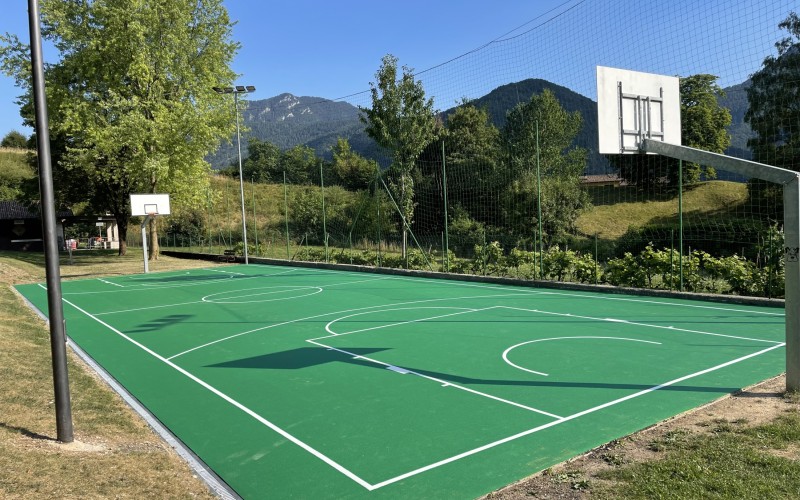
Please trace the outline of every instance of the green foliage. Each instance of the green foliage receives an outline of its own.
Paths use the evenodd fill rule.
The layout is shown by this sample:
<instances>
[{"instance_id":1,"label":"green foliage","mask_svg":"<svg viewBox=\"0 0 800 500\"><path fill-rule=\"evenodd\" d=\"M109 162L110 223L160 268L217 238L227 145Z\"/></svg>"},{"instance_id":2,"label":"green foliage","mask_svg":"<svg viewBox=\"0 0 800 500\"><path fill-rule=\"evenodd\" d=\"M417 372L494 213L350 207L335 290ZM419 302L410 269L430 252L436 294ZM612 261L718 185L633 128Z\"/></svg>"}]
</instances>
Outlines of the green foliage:
<instances>
[{"instance_id":1,"label":"green foliage","mask_svg":"<svg viewBox=\"0 0 800 500\"><path fill-rule=\"evenodd\" d=\"M460 206L455 206L451 212L451 219L449 222L449 234L450 248L455 252L456 256L465 257L478 245L482 245L486 237L486 229L484 224L471 218L468 212Z\"/></svg>"},{"instance_id":2,"label":"green foliage","mask_svg":"<svg viewBox=\"0 0 800 500\"><path fill-rule=\"evenodd\" d=\"M707 74L697 74L680 78L681 142L685 145L721 154L730 144L731 139L727 131L732 119L730 112L719 104L719 99L726 95L716 83L718 76ZM654 190L659 188L666 191L676 191L679 180L679 160L651 155L609 155L608 159L617 170L620 176L642 191ZM701 166L686 161L683 165L682 180L684 185L690 185L705 180L716 179L716 173L713 168Z\"/></svg>"},{"instance_id":3,"label":"green foliage","mask_svg":"<svg viewBox=\"0 0 800 500\"><path fill-rule=\"evenodd\" d=\"M800 108L786 104L795 102L800 88L800 17L794 12L790 12L786 19L779 24L779 28L787 30L789 35L776 43L777 56L769 56L762 62L762 68L751 76L751 85L747 91L749 106L745 118L756 135L747 142L753 152L753 160L760 162L792 170L800 170L800 132L797 125L800 121Z\"/></svg>"},{"instance_id":4,"label":"green foliage","mask_svg":"<svg viewBox=\"0 0 800 500\"><path fill-rule=\"evenodd\" d=\"M14 151L0 151L0 200L18 200L23 194L22 186L27 181L33 180L35 177L34 171L30 168L26 161L26 154Z\"/></svg>"},{"instance_id":5,"label":"green foliage","mask_svg":"<svg viewBox=\"0 0 800 500\"><path fill-rule=\"evenodd\" d=\"M717 76L706 74L698 74L680 79L681 113L681 140L683 145L721 154L730 146L731 138L727 131L732 119L729 110L719 105L719 99L726 95L716 83ZM689 162L684 162L683 183L688 184L699 182L701 178L707 180L716 178L716 171L710 167L705 167ZM676 178L672 184L677 184Z\"/></svg>"},{"instance_id":6,"label":"green foliage","mask_svg":"<svg viewBox=\"0 0 800 500\"><path fill-rule=\"evenodd\" d=\"M378 164L373 160L368 160L352 150L347 139L339 138L336 145L332 150L333 156L331 168L339 183L346 188L352 190L366 189L376 178L378 171Z\"/></svg>"},{"instance_id":7,"label":"green foliage","mask_svg":"<svg viewBox=\"0 0 800 500\"><path fill-rule=\"evenodd\" d=\"M279 183L283 182L283 173L280 166L281 152L277 146L267 141L262 141L252 136L248 141L247 157L242 163L242 174L244 179L262 183L269 182ZM234 172L234 176L239 172Z\"/></svg>"},{"instance_id":8,"label":"green foliage","mask_svg":"<svg viewBox=\"0 0 800 500\"><path fill-rule=\"evenodd\" d=\"M393 160L389 170L389 186L403 216L408 224L413 223L414 205L414 185L412 171L417 158L427 145L435 139L436 125L432 99L426 99L422 83L415 80L412 69L404 66L401 78L397 77L397 58L386 54L376 75L376 82L370 82L372 102L372 108L360 108L362 113L361 120L366 126L366 132L380 146L390 152Z\"/></svg>"},{"instance_id":9,"label":"green foliage","mask_svg":"<svg viewBox=\"0 0 800 500\"><path fill-rule=\"evenodd\" d=\"M800 17L794 12L790 12L786 19L779 24L779 28L789 31L789 35L776 43L777 57L769 56L762 62L762 68L751 76L751 84L747 91L749 106L744 118L756 135L746 142L753 152L753 160L762 163L800 172L800 130L797 125L800 121L800 108L786 104L796 102L800 87ZM766 215L772 218L782 217L783 205L782 186L756 180L748 182L748 191L755 205Z\"/></svg>"},{"instance_id":10,"label":"green foliage","mask_svg":"<svg viewBox=\"0 0 800 500\"><path fill-rule=\"evenodd\" d=\"M13 130L5 135L0 143L0 147L20 149L27 149L28 145L28 140L22 133L15 130Z\"/></svg>"},{"instance_id":11,"label":"green foliage","mask_svg":"<svg viewBox=\"0 0 800 500\"><path fill-rule=\"evenodd\" d=\"M549 89L533 97L529 102L518 105L508 114L501 138L506 146L507 159L505 167L512 180L505 193L505 206L509 229L519 236L525 234L538 225L538 213L532 208L541 205L543 231L552 241L573 228L578 215L590 206L588 195L580 186L580 177L586 166L587 153L585 149L572 146L575 137L582 127L582 118L578 112L567 113Z\"/></svg>"},{"instance_id":12,"label":"green foliage","mask_svg":"<svg viewBox=\"0 0 800 500\"><path fill-rule=\"evenodd\" d=\"M57 48L56 61L48 66L45 73L50 122L61 169L84 185L83 199L93 197L94 205L115 215L123 239L126 232L129 213L129 194L137 192L168 192L175 207L199 206L205 200L208 167L203 157L216 148L221 138L229 136L233 125L230 102L210 89L213 85L230 84L235 76L229 66L239 46L231 40L232 24L220 0L143 0L133 9L129 0L98 0L91 2L64 2L60 0L42 0L43 37ZM6 45L0 54L4 70L15 75L18 85L29 91L22 98L23 111L30 113L29 62L18 56L26 49L15 40L5 39Z\"/></svg>"}]
</instances>

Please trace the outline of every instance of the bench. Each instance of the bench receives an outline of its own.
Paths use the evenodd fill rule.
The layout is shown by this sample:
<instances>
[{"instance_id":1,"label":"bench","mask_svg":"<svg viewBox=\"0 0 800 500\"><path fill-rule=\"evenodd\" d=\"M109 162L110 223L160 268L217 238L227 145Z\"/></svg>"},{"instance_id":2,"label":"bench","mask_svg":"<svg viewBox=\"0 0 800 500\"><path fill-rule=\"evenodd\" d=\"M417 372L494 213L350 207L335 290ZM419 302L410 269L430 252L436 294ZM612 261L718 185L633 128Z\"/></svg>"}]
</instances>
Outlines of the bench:
<instances>
[{"instance_id":1,"label":"bench","mask_svg":"<svg viewBox=\"0 0 800 500\"><path fill-rule=\"evenodd\" d=\"M218 257L220 261L224 261L234 263L232 262L236 262L236 254L235 250L231 249L226 249L221 256Z\"/></svg>"}]
</instances>

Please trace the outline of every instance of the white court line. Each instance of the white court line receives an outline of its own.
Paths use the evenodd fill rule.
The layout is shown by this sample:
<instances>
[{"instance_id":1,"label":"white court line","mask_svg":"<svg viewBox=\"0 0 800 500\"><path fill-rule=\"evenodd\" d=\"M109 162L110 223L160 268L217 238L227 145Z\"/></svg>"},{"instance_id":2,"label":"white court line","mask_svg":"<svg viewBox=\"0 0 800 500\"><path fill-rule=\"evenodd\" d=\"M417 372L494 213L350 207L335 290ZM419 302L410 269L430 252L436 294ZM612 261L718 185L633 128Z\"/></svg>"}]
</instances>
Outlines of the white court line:
<instances>
[{"instance_id":1,"label":"white court line","mask_svg":"<svg viewBox=\"0 0 800 500\"><path fill-rule=\"evenodd\" d=\"M601 336L573 336L571 337L557 337L531 340L519 343L506 349L502 355L504 361L511 366L520 370L543 376L550 376L547 374L519 366L512 362L508 358L508 353L514 349L521 346L533 343L558 340L588 339L619 340L646 343L658 345L663 345L659 342L649 341L645 340L619 337Z\"/></svg>"},{"instance_id":2,"label":"white court line","mask_svg":"<svg viewBox=\"0 0 800 500\"><path fill-rule=\"evenodd\" d=\"M550 417L554 419L562 419L563 417L543 410L528 406L473 389L442 379L423 374L407 368L397 366L331 346L326 345L311 339L305 341L306 342L353 357L355 359L361 359L383 366L393 371L400 373L401 370L408 374L412 374L427 380L433 381L443 386L451 387L506 404Z\"/></svg>"},{"instance_id":3,"label":"white court line","mask_svg":"<svg viewBox=\"0 0 800 500\"><path fill-rule=\"evenodd\" d=\"M110 281L100 278L98 278L98 281L115 286L123 288L125 288L125 286L120 284L114 283Z\"/></svg>"},{"instance_id":4,"label":"white court line","mask_svg":"<svg viewBox=\"0 0 800 500\"><path fill-rule=\"evenodd\" d=\"M214 268L208 268L207 270L211 272L215 272L225 274L235 275L242 276L246 276L246 274L244 273L240 273L222 270L221 270ZM284 273L278 273L281 274L286 274ZM292 271L287 271L290 272Z\"/></svg>"},{"instance_id":5,"label":"white court line","mask_svg":"<svg viewBox=\"0 0 800 500\"><path fill-rule=\"evenodd\" d=\"M668 306L716 310L731 312L737 312L784 317L785 313L777 313L755 310L739 309L728 307L706 305L680 302L676 303L654 300L628 297L612 296L602 290L579 293L562 292L551 289L525 289L525 295L551 295L596 300L623 301ZM473 287L494 290L502 290L509 287L524 288L513 284L484 284L456 281L444 279L440 280L434 280L422 277L405 277L391 276L394 280L418 281L422 280L435 281L440 281L450 286ZM688 301L693 299L676 297L675 300Z\"/></svg>"},{"instance_id":6,"label":"white court line","mask_svg":"<svg viewBox=\"0 0 800 500\"><path fill-rule=\"evenodd\" d=\"M136 283L137 279L130 279L135 283L128 285L117 285L126 289L113 292L105 291L73 292L63 292L63 295L77 296L78 295L88 295L114 293L134 292L145 291L150 292L156 289L183 288L209 284L228 283L232 280L249 280L287 274L294 271L294 269L287 271L283 271L265 276L261 275L252 276L242 274L240 278L231 273L226 273L227 278L223 279L214 278L188 283L163 285L161 284ZM171 274L170 277L182 275L176 274Z\"/></svg>"},{"instance_id":7,"label":"white court line","mask_svg":"<svg viewBox=\"0 0 800 500\"><path fill-rule=\"evenodd\" d=\"M276 425L241 403L179 366L123 333L112 326L65 299L66 303L154 357L187 377L255 419L259 422L300 447L363 487L369 490L373 489L372 485L330 458Z\"/></svg>"},{"instance_id":8,"label":"white court line","mask_svg":"<svg viewBox=\"0 0 800 500\"><path fill-rule=\"evenodd\" d=\"M66 303L114 332L220 397L315 456L358 484L371 491L450 463L460 459L554 426L646 394L760 355L786 345L782 343L742 357L658 385L577 413L487 444L375 484L368 483L339 464L293 436L240 403L172 362L158 354L65 299ZM450 299L436 299L414 302L427 302L439 300L454 300ZM301 320L286 321L282 324L290 323ZM325 316L333 313L327 313L315 317ZM263 328L270 328L279 325L271 325Z\"/></svg>"},{"instance_id":9,"label":"white court line","mask_svg":"<svg viewBox=\"0 0 800 500\"><path fill-rule=\"evenodd\" d=\"M456 307L438 306L430 307L398 308L381 309L374 311L369 311L361 312L340 317L331 321L325 326L325 330L333 336L337 336L368 331L401 325L414 323L447 317L472 312L476 312L487 309L477 309ZM382 325L340 333L335 332L330 329L330 326L339 321L356 316L402 310L419 310L422 309L459 309L460 311L443 315L439 315L430 317L392 323L387 323Z\"/></svg>"},{"instance_id":10,"label":"white court line","mask_svg":"<svg viewBox=\"0 0 800 500\"><path fill-rule=\"evenodd\" d=\"M619 319L609 318L601 318L564 313L560 313L540 310L536 309L530 309L507 306L495 306L495 308L501 308L550 315L583 319L587 319L600 322L609 322L633 325L681 332L694 333L702 335L715 336L740 340L778 344L781 342L776 341L737 336L703 331L679 328L671 326L656 325Z\"/></svg>"},{"instance_id":11,"label":"white court line","mask_svg":"<svg viewBox=\"0 0 800 500\"><path fill-rule=\"evenodd\" d=\"M535 433L618 404L682 382L740 362L786 345L780 344L762 350L689 375L684 376L620 398L568 416L487 444L462 453L372 485L372 490L380 488L450 463L486 450Z\"/></svg>"},{"instance_id":12,"label":"white court line","mask_svg":"<svg viewBox=\"0 0 800 500\"><path fill-rule=\"evenodd\" d=\"M352 312L376 310L376 309L385 308L388 304L381 304L383 305L369 306L338 311L329 312L286 321L253 329L235 334L203 344L173 355L166 359L172 359L209 346L245 335L289 324L335 315ZM428 303L455 300L464 300L490 298L498 297L498 295L490 296L470 296L450 298L427 299L404 302L393 304L399 306L404 305ZM509 294L506 296L515 296L519 294Z\"/></svg>"}]
</instances>

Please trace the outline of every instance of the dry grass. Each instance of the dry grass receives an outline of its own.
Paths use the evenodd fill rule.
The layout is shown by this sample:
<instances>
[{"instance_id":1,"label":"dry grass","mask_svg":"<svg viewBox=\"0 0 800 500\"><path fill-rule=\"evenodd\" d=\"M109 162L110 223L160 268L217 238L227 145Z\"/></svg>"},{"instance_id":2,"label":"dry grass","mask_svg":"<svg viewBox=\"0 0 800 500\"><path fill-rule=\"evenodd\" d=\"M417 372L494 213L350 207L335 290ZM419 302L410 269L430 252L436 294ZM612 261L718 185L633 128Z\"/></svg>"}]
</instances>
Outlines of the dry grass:
<instances>
[{"instance_id":1,"label":"dry grass","mask_svg":"<svg viewBox=\"0 0 800 500\"><path fill-rule=\"evenodd\" d=\"M75 356L69 355L69 371L76 444L69 446L56 442L49 332L45 323L29 310L11 288L13 284L42 281L44 277L42 256L37 254L0 252L0 378L3 382L0 386L0 498L215 498L184 462L114 393ZM118 257L111 252L78 252L72 265L64 263L62 273L65 279L138 273L142 270L141 254ZM208 262L187 261L163 257L149 267L154 271L210 266Z\"/></svg>"},{"instance_id":2,"label":"dry grass","mask_svg":"<svg viewBox=\"0 0 800 500\"><path fill-rule=\"evenodd\" d=\"M673 219L677 222L678 210L677 195L675 198L659 201L632 200L610 204L599 204L580 216L576 223L580 232L589 235L596 234L603 239L616 239L623 235L630 227L641 227L649 223L659 220ZM725 181L713 181L701 184L684 192L683 201L684 214L689 214L693 217L698 217L704 214L712 214L730 210L746 201L747 197L747 184Z\"/></svg>"}]
</instances>

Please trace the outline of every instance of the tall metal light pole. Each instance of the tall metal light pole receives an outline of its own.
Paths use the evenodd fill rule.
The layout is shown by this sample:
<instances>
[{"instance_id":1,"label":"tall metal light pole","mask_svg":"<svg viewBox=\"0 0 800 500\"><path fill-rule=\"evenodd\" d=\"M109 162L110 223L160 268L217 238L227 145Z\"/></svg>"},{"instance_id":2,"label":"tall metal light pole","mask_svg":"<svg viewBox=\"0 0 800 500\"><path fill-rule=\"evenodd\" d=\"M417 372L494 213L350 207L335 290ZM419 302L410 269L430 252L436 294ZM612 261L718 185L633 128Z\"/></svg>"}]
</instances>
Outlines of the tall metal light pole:
<instances>
[{"instance_id":1,"label":"tall metal light pole","mask_svg":"<svg viewBox=\"0 0 800 500\"><path fill-rule=\"evenodd\" d=\"M242 162L238 105L238 95L254 92L256 90L254 86L244 86L238 85L234 87L214 87L211 89L220 94L234 94L234 107L236 118L236 125L237 139L240 192L243 238L243 248L245 264L249 264L246 224L245 205L243 183Z\"/></svg>"},{"instance_id":2,"label":"tall metal light pole","mask_svg":"<svg viewBox=\"0 0 800 500\"><path fill-rule=\"evenodd\" d=\"M41 197L41 213L43 221L43 236L45 255L49 320L56 413L57 440L63 443L70 443L74 441L73 426L69 388L66 348L66 330L63 310L59 261L57 241L48 115L46 103L41 34L39 22L39 8L37 0L28 0L32 79L33 85L35 116Z\"/></svg>"}]
</instances>

